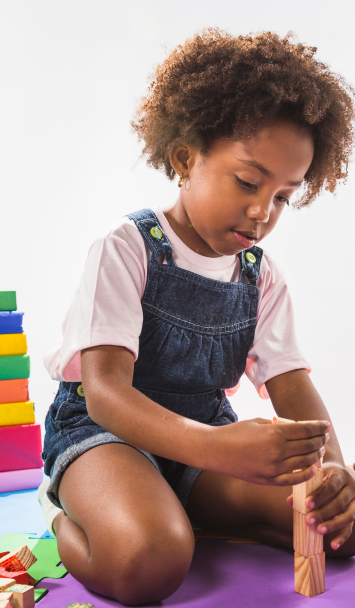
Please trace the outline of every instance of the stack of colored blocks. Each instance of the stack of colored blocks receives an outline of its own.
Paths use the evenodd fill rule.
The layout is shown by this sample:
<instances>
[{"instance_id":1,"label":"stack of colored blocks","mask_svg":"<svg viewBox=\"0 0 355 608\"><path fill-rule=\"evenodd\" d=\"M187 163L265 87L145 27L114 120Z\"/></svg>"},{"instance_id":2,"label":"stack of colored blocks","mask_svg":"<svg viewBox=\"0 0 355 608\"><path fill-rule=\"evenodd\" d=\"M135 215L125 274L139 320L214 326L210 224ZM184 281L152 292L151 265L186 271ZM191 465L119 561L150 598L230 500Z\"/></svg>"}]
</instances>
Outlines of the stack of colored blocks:
<instances>
[{"instance_id":1,"label":"stack of colored blocks","mask_svg":"<svg viewBox=\"0 0 355 608\"><path fill-rule=\"evenodd\" d=\"M28 380L30 373L30 359L27 353L27 342L22 325L23 313L17 311L16 292L12 291L1 291L0 296L0 492L29 489L38 487L43 479L41 454L42 448L40 424L35 424L34 403L29 400L28 387Z\"/></svg>"}]
</instances>

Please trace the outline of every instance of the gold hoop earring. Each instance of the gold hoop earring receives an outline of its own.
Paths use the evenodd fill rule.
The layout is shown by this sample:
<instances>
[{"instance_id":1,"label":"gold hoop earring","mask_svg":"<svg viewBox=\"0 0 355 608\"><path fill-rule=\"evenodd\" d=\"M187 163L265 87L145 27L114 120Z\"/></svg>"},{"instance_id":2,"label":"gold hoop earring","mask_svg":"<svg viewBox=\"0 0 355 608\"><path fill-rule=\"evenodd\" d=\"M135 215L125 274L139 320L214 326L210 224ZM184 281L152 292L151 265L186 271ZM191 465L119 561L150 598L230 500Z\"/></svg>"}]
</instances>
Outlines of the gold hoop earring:
<instances>
[{"instance_id":1,"label":"gold hoop earring","mask_svg":"<svg viewBox=\"0 0 355 608\"><path fill-rule=\"evenodd\" d=\"M184 173L182 173L178 182L178 187L180 187L181 188L183 184L184 179L183 174Z\"/></svg>"}]
</instances>

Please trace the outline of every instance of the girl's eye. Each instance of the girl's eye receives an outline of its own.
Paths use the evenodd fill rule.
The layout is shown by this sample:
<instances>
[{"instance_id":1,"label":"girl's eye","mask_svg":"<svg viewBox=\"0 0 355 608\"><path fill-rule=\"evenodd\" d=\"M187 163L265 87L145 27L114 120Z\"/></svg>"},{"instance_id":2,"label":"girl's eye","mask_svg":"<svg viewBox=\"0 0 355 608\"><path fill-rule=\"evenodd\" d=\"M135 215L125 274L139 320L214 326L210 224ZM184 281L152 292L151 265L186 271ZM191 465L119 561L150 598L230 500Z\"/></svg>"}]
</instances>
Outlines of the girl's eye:
<instances>
[{"instance_id":1,"label":"girl's eye","mask_svg":"<svg viewBox=\"0 0 355 608\"><path fill-rule=\"evenodd\" d=\"M289 200L285 198L280 196L281 197L277 197L280 202L289 206Z\"/></svg>"},{"instance_id":2,"label":"girl's eye","mask_svg":"<svg viewBox=\"0 0 355 608\"><path fill-rule=\"evenodd\" d=\"M241 179L237 176L236 175L236 179L239 184L240 185L245 188L249 190L256 190L257 188L258 187L254 184L252 184Z\"/></svg>"},{"instance_id":3,"label":"girl's eye","mask_svg":"<svg viewBox=\"0 0 355 608\"><path fill-rule=\"evenodd\" d=\"M237 176L235 176L238 184L243 188L249 190L253 190L253 191L257 190L257 185L247 182L241 179ZM277 199L283 204L289 205L289 200L281 196L278 196Z\"/></svg>"}]
</instances>

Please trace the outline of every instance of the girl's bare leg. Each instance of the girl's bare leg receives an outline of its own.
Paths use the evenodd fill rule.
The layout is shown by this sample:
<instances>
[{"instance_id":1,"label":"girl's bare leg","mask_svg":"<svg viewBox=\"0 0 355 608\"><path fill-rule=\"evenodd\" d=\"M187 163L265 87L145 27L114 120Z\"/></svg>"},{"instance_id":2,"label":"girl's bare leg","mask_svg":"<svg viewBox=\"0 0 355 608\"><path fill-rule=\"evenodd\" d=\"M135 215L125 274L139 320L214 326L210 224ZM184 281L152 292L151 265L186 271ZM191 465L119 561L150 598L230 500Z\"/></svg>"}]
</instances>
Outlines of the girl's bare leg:
<instances>
[{"instance_id":1,"label":"girl's bare leg","mask_svg":"<svg viewBox=\"0 0 355 608\"><path fill-rule=\"evenodd\" d=\"M218 530L222 532L240 536L271 545L277 545L291 549L293 545L293 509L286 502L286 498L293 492L291 487L268 486L252 484L227 475L223 475L204 470L197 479L190 493L187 511L192 520ZM355 526L351 537L336 551L330 546L330 542L339 533L335 532L324 536L324 550L327 556L337 558L355 556Z\"/></svg>"},{"instance_id":2,"label":"girl's bare leg","mask_svg":"<svg viewBox=\"0 0 355 608\"><path fill-rule=\"evenodd\" d=\"M142 605L163 600L176 591L183 581L189 569L195 546L193 532L188 518L176 495L161 475L147 458L132 447L121 444L106 444L92 449L73 462L63 476L59 490L60 501L65 511L57 516L54 522L60 556L63 564L73 576L91 590L115 599L128 606Z\"/></svg>"}]
</instances>

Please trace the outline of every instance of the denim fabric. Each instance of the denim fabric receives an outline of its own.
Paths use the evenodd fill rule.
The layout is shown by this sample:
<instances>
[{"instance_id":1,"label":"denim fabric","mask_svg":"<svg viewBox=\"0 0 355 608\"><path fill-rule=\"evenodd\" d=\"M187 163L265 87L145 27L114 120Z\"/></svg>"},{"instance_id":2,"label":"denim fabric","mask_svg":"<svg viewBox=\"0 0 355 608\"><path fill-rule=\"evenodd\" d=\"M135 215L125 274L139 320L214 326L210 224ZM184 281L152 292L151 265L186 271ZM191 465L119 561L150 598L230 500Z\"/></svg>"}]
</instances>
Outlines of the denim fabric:
<instances>
[{"instance_id":1,"label":"denim fabric","mask_svg":"<svg viewBox=\"0 0 355 608\"><path fill-rule=\"evenodd\" d=\"M142 305L143 313L143 325L139 343L139 355L134 367L133 386L151 399L169 410L194 420L211 425L234 424L238 419L227 398L224 389L234 387L245 370L247 355L254 339L259 293L257 285L263 251L257 247L250 248L256 259L254 264L248 261L244 251L240 253L241 271L238 282L226 282L209 279L176 266L171 245L152 209L144 209L128 215L135 223L152 253ZM85 401L77 392L78 383L61 382L57 395L47 414L43 458L45 462L45 474L52 476L48 494L50 499L59 507L58 490L61 477L69 464L87 450L105 443L126 443L93 422L88 416ZM185 507L192 487L201 470L139 450L153 463L171 486ZM160 256L166 256L167 264L162 264ZM249 283L244 283L244 276L248 277Z\"/></svg>"}]
</instances>

